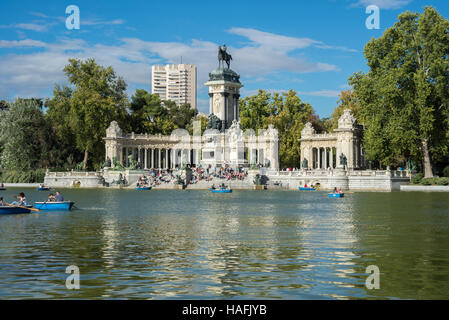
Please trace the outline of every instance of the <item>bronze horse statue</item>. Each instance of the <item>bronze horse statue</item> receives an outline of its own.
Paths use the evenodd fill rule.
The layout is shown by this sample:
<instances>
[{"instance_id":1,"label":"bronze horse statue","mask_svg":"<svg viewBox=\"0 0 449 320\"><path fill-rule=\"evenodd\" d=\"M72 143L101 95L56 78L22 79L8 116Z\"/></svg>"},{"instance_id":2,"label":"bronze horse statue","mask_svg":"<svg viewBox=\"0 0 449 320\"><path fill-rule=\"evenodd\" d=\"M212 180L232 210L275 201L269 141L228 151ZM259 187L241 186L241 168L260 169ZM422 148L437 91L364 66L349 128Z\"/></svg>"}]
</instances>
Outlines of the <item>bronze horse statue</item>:
<instances>
[{"instance_id":1,"label":"bronze horse statue","mask_svg":"<svg viewBox=\"0 0 449 320\"><path fill-rule=\"evenodd\" d=\"M224 69L224 65L223 62L226 62L228 70L230 67L230 63L232 59L232 56L226 52L227 50L225 43L223 46L219 46L218 48L218 52L219 68L221 65Z\"/></svg>"}]
</instances>

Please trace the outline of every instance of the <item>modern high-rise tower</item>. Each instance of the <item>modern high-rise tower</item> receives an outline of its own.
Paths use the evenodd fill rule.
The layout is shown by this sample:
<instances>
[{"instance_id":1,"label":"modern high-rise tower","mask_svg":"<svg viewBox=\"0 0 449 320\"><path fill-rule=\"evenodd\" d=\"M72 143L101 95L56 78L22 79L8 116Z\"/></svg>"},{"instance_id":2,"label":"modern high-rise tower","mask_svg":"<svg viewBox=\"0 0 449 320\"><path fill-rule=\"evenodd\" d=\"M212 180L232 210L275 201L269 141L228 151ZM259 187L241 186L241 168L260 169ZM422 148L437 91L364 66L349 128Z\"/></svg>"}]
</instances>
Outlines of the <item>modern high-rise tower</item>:
<instances>
[{"instance_id":1,"label":"modern high-rise tower","mask_svg":"<svg viewBox=\"0 0 449 320\"><path fill-rule=\"evenodd\" d=\"M169 100L173 101L178 105L186 104L186 103L190 104L191 108L196 109L197 107L197 69L195 65L187 64L171 64L167 65L156 65L152 66L152 93L160 96L161 100Z\"/></svg>"}]
</instances>

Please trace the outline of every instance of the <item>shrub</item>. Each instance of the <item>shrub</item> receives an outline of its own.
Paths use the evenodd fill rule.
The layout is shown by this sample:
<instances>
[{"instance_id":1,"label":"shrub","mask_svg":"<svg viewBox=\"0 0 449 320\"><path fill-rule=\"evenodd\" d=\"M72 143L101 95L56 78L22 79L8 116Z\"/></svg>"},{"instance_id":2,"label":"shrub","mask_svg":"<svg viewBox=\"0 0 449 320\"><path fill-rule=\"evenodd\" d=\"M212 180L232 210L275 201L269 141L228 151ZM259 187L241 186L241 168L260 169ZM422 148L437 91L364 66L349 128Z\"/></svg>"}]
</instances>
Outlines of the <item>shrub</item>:
<instances>
[{"instance_id":1,"label":"shrub","mask_svg":"<svg viewBox=\"0 0 449 320\"><path fill-rule=\"evenodd\" d=\"M449 165L447 166L443 169L443 176L445 177L449 177Z\"/></svg>"},{"instance_id":2,"label":"shrub","mask_svg":"<svg viewBox=\"0 0 449 320\"><path fill-rule=\"evenodd\" d=\"M423 185L427 185L426 186L434 184L434 178L424 178L421 180L421 184Z\"/></svg>"},{"instance_id":3,"label":"shrub","mask_svg":"<svg viewBox=\"0 0 449 320\"><path fill-rule=\"evenodd\" d=\"M449 185L449 178L443 177L442 178L438 178L436 182L437 182L438 185L440 185L444 186Z\"/></svg>"},{"instance_id":4,"label":"shrub","mask_svg":"<svg viewBox=\"0 0 449 320\"><path fill-rule=\"evenodd\" d=\"M5 183L41 183L44 181L45 173L45 169L35 169L37 170L23 171L10 170L1 172L0 177L0 182Z\"/></svg>"},{"instance_id":5,"label":"shrub","mask_svg":"<svg viewBox=\"0 0 449 320\"><path fill-rule=\"evenodd\" d=\"M421 173L419 173L415 175L412 178L412 183L415 184L420 184L422 179L423 179L423 174Z\"/></svg>"}]
</instances>

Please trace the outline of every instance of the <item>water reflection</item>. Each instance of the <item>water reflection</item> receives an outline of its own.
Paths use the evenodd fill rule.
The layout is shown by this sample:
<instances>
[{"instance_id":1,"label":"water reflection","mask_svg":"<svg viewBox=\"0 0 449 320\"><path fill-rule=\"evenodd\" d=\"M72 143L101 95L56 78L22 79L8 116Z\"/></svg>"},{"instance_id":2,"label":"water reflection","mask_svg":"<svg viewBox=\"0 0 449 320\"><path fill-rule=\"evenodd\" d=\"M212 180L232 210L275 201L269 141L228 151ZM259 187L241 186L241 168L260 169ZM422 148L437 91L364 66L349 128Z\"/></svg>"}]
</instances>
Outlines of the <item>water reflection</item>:
<instances>
[{"instance_id":1,"label":"water reflection","mask_svg":"<svg viewBox=\"0 0 449 320\"><path fill-rule=\"evenodd\" d=\"M38 215L0 216L0 298L130 298L153 299L181 298L208 299L212 298L335 299L372 298L447 298L449 234L448 206L442 194L426 194L419 197L409 193L359 193L340 199L330 199L323 193L237 191L231 194L218 195L200 191L158 191L143 193L131 191L96 190L97 191L69 190L65 196L74 200L81 209L68 213L42 213ZM73 264L79 266L81 273L81 291L65 290L65 267ZM365 289L365 268L372 263L381 269L381 290L373 291ZM28 191L34 198L40 194Z\"/></svg>"}]
</instances>

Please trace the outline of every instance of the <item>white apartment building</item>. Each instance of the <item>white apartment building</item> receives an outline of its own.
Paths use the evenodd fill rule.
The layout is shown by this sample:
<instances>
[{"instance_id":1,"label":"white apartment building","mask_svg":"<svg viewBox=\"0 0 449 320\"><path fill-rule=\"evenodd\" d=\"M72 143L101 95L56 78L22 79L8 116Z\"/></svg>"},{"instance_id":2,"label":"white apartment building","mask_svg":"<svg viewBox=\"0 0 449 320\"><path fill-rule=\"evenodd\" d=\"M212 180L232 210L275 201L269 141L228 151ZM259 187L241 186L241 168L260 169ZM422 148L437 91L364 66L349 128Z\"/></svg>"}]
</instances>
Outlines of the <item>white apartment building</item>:
<instances>
[{"instance_id":1,"label":"white apartment building","mask_svg":"<svg viewBox=\"0 0 449 320\"><path fill-rule=\"evenodd\" d=\"M197 107L197 69L195 65L187 64L170 64L168 65L156 65L152 66L152 94L158 94L161 98L161 100L169 100L174 101L177 105L181 105L187 103L195 110Z\"/></svg>"}]
</instances>

